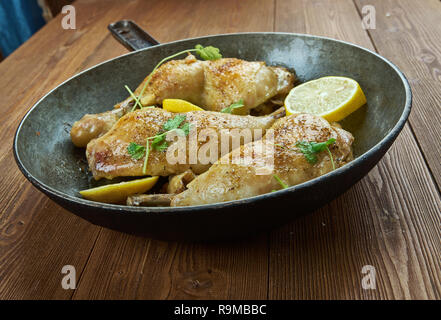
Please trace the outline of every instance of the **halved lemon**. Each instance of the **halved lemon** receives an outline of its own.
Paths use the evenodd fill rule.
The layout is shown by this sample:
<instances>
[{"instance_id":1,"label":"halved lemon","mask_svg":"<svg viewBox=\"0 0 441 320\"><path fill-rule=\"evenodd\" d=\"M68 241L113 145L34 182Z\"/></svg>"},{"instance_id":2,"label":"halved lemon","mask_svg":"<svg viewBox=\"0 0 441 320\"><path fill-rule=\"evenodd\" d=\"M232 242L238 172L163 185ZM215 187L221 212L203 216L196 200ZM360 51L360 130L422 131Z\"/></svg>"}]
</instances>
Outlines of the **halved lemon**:
<instances>
[{"instance_id":1,"label":"halved lemon","mask_svg":"<svg viewBox=\"0 0 441 320\"><path fill-rule=\"evenodd\" d=\"M287 115L297 113L307 113L320 116L331 122L334 121L339 121L355 111L366 103L366 98L358 82L350 78L333 76L329 76L307 82L293 88L285 99L285 106Z\"/></svg>"},{"instance_id":2,"label":"halved lemon","mask_svg":"<svg viewBox=\"0 0 441 320\"><path fill-rule=\"evenodd\" d=\"M99 202L110 203L122 203L126 200L128 196L139 193L144 193L152 188L158 180L158 176L154 176L120 183L106 185L81 191L80 190L80 194L86 199L95 201Z\"/></svg>"},{"instance_id":3,"label":"halved lemon","mask_svg":"<svg viewBox=\"0 0 441 320\"><path fill-rule=\"evenodd\" d=\"M164 99L162 103L163 109L164 109L170 112L177 113L182 113L192 111L203 111L203 109L187 101L180 99Z\"/></svg>"}]
</instances>

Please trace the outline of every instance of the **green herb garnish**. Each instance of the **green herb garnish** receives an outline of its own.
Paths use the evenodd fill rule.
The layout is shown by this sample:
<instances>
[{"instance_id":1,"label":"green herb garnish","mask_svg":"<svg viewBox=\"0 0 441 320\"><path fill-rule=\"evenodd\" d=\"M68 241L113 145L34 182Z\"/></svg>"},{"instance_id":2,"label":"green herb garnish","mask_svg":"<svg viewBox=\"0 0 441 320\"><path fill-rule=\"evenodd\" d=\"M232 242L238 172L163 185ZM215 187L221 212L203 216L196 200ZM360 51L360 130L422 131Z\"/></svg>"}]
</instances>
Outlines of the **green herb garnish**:
<instances>
[{"instance_id":1,"label":"green herb garnish","mask_svg":"<svg viewBox=\"0 0 441 320\"><path fill-rule=\"evenodd\" d=\"M137 103L139 103L138 99L132 91L126 84L125 86L126 90L128 91L131 96L135 101Z\"/></svg>"},{"instance_id":2,"label":"green herb garnish","mask_svg":"<svg viewBox=\"0 0 441 320\"><path fill-rule=\"evenodd\" d=\"M186 122L186 115L179 114L173 118L169 119L164 124L161 131L157 135L147 138L145 147L137 144L133 142L130 143L127 149L132 158L137 160L142 158L145 153L145 158L143 168L143 174L146 174L148 159L150 153L150 149L161 151L165 151L168 147L168 142L166 141L166 137L168 133L174 130L179 130L178 134L188 135L190 131L190 123Z\"/></svg>"},{"instance_id":3,"label":"green herb garnish","mask_svg":"<svg viewBox=\"0 0 441 320\"><path fill-rule=\"evenodd\" d=\"M141 145L139 145L133 142L131 142L127 148L128 153L130 154L132 158L137 160L142 158L144 155L145 151L145 147Z\"/></svg>"},{"instance_id":4,"label":"green herb garnish","mask_svg":"<svg viewBox=\"0 0 441 320\"><path fill-rule=\"evenodd\" d=\"M184 114L179 114L175 116L175 117L168 120L167 121L163 126L163 130L165 131L169 131L175 129L177 129L181 124L181 123L185 121L186 117L186 115Z\"/></svg>"},{"instance_id":5,"label":"green herb garnish","mask_svg":"<svg viewBox=\"0 0 441 320\"><path fill-rule=\"evenodd\" d=\"M240 108L244 106L244 102L243 99L240 99L239 101L232 104L228 107L222 109L221 112L222 113L232 113L234 109Z\"/></svg>"},{"instance_id":6,"label":"green herb garnish","mask_svg":"<svg viewBox=\"0 0 441 320\"><path fill-rule=\"evenodd\" d=\"M282 187L284 189L288 188L289 186L282 181L277 175L273 175L274 179L278 180L277 181ZM274 189L273 191L275 191Z\"/></svg>"},{"instance_id":7,"label":"green herb garnish","mask_svg":"<svg viewBox=\"0 0 441 320\"><path fill-rule=\"evenodd\" d=\"M336 139L332 138L324 142L319 143L315 142L300 141L296 145L304 155L306 159L309 163L314 164L317 162L317 154L325 150L327 150L328 153L334 170L335 170L335 166L334 162L333 157L328 147L330 145L335 143Z\"/></svg>"},{"instance_id":8,"label":"green herb garnish","mask_svg":"<svg viewBox=\"0 0 441 320\"><path fill-rule=\"evenodd\" d=\"M196 52L202 59L207 60L216 60L222 58L222 56L219 51L219 49L212 46L203 47L203 46L199 44L193 49L188 49L177 53L167 57L163 59L157 64L149 75L139 95L135 101L135 103L131 111L134 111L138 106L141 107L142 105L140 101L143 95L145 90L151 79L156 70L158 69L161 64L178 56L185 53Z\"/></svg>"},{"instance_id":9,"label":"green herb garnish","mask_svg":"<svg viewBox=\"0 0 441 320\"><path fill-rule=\"evenodd\" d=\"M179 128L182 130L177 133L183 132L183 135L186 136L189 134L190 130L190 123L186 122Z\"/></svg>"},{"instance_id":10,"label":"green herb garnish","mask_svg":"<svg viewBox=\"0 0 441 320\"><path fill-rule=\"evenodd\" d=\"M195 46L195 49L197 53L202 59L207 60L216 60L222 58L222 54L221 56L220 51L218 48L211 46L203 47L203 46L199 44Z\"/></svg>"}]
</instances>

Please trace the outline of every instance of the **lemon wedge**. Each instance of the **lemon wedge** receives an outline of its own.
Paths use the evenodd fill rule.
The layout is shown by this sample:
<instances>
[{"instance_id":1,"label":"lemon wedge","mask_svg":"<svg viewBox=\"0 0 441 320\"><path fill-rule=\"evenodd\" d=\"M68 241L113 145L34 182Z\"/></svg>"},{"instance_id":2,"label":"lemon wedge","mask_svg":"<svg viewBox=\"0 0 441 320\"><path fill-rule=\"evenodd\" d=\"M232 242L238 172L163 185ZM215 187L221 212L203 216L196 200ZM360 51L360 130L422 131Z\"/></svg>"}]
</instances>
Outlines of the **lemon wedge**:
<instances>
[{"instance_id":1,"label":"lemon wedge","mask_svg":"<svg viewBox=\"0 0 441 320\"><path fill-rule=\"evenodd\" d=\"M192 111L203 111L203 109L187 101L180 99L164 99L162 103L163 109L174 113L182 113Z\"/></svg>"},{"instance_id":2,"label":"lemon wedge","mask_svg":"<svg viewBox=\"0 0 441 320\"><path fill-rule=\"evenodd\" d=\"M80 194L86 199L95 201L99 202L112 203L122 203L126 200L128 196L139 193L144 193L152 188L158 180L158 176L154 176L120 183L106 185L81 191L80 190Z\"/></svg>"},{"instance_id":3,"label":"lemon wedge","mask_svg":"<svg viewBox=\"0 0 441 320\"><path fill-rule=\"evenodd\" d=\"M335 121L339 121L355 111L366 103L366 98L359 84L355 80L345 77L329 76L307 82L293 88L285 99L285 106L287 115L298 113L307 113L320 116L331 122Z\"/></svg>"}]
</instances>

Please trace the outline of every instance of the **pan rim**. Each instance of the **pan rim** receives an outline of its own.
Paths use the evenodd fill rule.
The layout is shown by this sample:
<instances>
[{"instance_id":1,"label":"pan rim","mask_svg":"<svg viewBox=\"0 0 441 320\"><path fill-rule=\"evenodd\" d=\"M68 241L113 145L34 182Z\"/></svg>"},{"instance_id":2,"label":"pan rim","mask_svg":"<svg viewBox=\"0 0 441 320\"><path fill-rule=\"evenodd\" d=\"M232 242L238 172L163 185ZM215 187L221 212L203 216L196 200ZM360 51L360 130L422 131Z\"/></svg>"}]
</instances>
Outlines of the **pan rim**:
<instances>
[{"instance_id":1,"label":"pan rim","mask_svg":"<svg viewBox=\"0 0 441 320\"><path fill-rule=\"evenodd\" d=\"M14 135L13 148L13 152L15 160L20 170L27 179L38 189L45 193L61 200L75 203L79 205L101 210L109 210L113 212L118 212L126 214L153 214L158 213L162 215L172 215L190 211L194 212L199 211L222 209L240 206L259 201L268 201L298 190L314 186L338 174L346 172L358 165L365 159L374 155L376 151L388 145L389 142L393 142L404 126L409 116L412 105L412 94L410 85L405 75L396 65L386 58L373 51L358 45L349 42L328 37L297 33L281 32L241 32L239 33L228 33L183 39L160 44L147 48L131 52L109 59L84 70L72 76L55 87L38 100L25 114L19 124ZM18 151L17 139L21 129L28 116L32 113L45 98L64 84L81 75L108 62L120 59L146 50L194 40L209 39L213 39L218 37L239 36L241 35L255 35L259 36L270 35L286 35L305 38L320 39L336 42L354 47L366 52L372 54L389 65L399 76L404 87L406 96L405 105L402 114L393 128L376 144L357 158L345 165L324 175L291 187L273 192L242 199L215 203L181 207L138 207L123 205L119 205L95 202L67 194L45 184L31 174L26 168L20 158Z\"/></svg>"}]
</instances>

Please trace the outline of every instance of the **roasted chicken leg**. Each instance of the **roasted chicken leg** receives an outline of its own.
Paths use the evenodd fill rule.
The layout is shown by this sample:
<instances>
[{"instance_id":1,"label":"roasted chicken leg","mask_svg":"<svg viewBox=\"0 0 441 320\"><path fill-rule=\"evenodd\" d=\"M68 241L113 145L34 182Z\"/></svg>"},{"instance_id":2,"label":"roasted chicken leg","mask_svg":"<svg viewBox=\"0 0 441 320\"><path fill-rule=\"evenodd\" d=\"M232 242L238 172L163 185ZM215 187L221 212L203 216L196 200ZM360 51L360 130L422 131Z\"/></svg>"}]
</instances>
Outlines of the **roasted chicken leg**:
<instances>
[{"instance_id":1,"label":"roasted chicken leg","mask_svg":"<svg viewBox=\"0 0 441 320\"><path fill-rule=\"evenodd\" d=\"M297 142L303 141L314 142L324 142L331 138L336 139L335 143L329 146L336 167L339 167L352 160L352 149L353 135L337 126L330 125L327 121L320 117L307 114L289 115L277 121L272 127L273 139L269 139L269 129L263 139L246 144L219 159L209 170L199 176L187 185L187 190L177 195L172 199L171 206L189 206L221 202L246 198L270 192L282 188L274 176L281 179L285 184L292 186L322 175L333 170L331 159L327 152L317 153L317 162L313 164L309 163L304 155L296 146ZM270 144L274 156L272 170L267 172L259 171L268 159L261 159L267 154L260 152ZM237 157L247 161L234 165L233 157Z\"/></svg>"},{"instance_id":2,"label":"roasted chicken leg","mask_svg":"<svg viewBox=\"0 0 441 320\"><path fill-rule=\"evenodd\" d=\"M242 129L252 134L248 140L253 141L262 137L267 129L279 118L285 115L284 109L282 108L272 114L264 117L244 116L205 111L196 111L184 113L186 120L192 127L189 136L185 137L184 144L177 140L169 142L168 150L150 150L148 160L146 175L155 175L168 176L182 173L189 169L198 174L206 171L220 156L229 152L247 141L239 136L240 140L236 145L232 142L225 147L221 145L221 135L226 135L228 139L232 138L231 134L240 133ZM167 120L175 118L178 114L168 112L160 108L144 108L124 115L105 135L93 140L87 145L86 154L90 169L96 179L105 178L110 179L120 176L143 176L143 169L144 157L139 159L132 158L127 149L131 142L141 145L146 145L146 139L159 134ZM176 163L170 160L169 151L178 152L177 148L183 148L184 160ZM213 142L216 142L216 149L201 149ZM196 137L195 143L191 143L192 136Z\"/></svg>"},{"instance_id":3,"label":"roasted chicken leg","mask_svg":"<svg viewBox=\"0 0 441 320\"><path fill-rule=\"evenodd\" d=\"M264 62L250 62L234 58L225 58L212 61L205 61L197 60L192 54L183 59L170 61L164 64L154 73L141 99L141 103L145 106L161 104L164 99L169 98L183 99L195 104L207 110L214 111L220 111L243 98L244 106L240 111L241 114L249 114L250 109L255 108L273 97L286 95L293 86L295 76L285 68L266 66ZM90 140L100 136L109 130L118 118L130 110L135 100L130 97L115 106L118 111L109 111L97 115L91 114L86 115L80 120L74 123L71 132L71 139L76 146L85 147ZM136 96L140 95L147 78L134 91Z\"/></svg>"}]
</instances>

